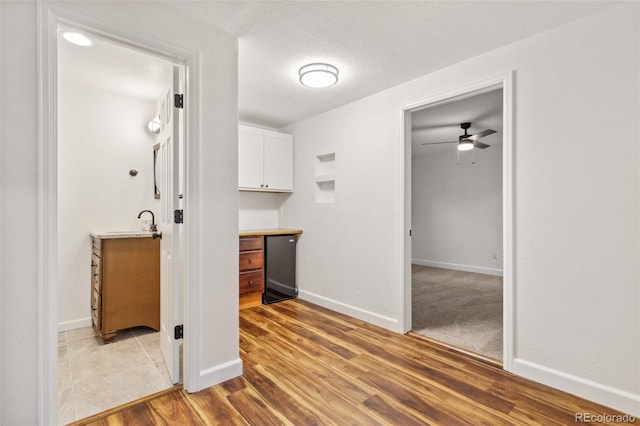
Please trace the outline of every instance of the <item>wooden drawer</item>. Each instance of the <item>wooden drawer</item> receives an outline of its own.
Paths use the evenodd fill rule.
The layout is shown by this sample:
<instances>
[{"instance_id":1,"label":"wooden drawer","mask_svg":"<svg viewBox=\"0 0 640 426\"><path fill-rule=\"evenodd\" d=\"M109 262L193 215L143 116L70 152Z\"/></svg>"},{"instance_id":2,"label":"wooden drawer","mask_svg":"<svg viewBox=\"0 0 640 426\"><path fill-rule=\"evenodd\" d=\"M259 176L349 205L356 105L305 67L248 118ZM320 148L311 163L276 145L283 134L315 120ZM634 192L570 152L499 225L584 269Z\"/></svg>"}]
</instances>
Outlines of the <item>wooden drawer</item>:
<instances>
[{"instance_id":1,"label":"wooden drawer","mask_svg":"<svg viewBox=\"0 0 640 426\"><path fill-rule=\"evenodd\" d=\"M100 330L101 326L101 320L100 322L101 317L100 313L101 305L101 297L99 293L95 291L92 291L91 306L92 320L94 325L97 330Z\"/></svg>"},{"instance_id":2,"label":"wooden drawer","mask_svg":"<svg viewBox=\"0 0 640 426\"><path fill-rule=\"evenodd\" d=\"M245 271L261 269L263 268L264 260L263 251L257 251L255 252L246 252L240 253L239 258L239 271Z\"/></svg>"},{"instance_id":3,"label":"wooden drawer","mask_svg":"<svg viewBox=\"0 0 640 426\"><path fill-rule=\"evenodd\" d=\"M246 294L257 293L262 293L264 290L264 285L263 270L258 271L239 273L239 295L241 296Z\"/></svg>"},{"instance_id":4,"label":"wooden drawer","mask_svg":"<svg viewBox=\"0 0 640 426\"><path fill-rule=\"evenodd\" d=\"M241 237L239 241L239 251L248 251L263 250L263 237Z\"/></svg>"},{"instance_id":5,"label":"wooden drawer","mask_svg":"<svg viewBox=\"0 0 640 426\"><path fill-rule=\"evenodd\" d=\"M93 252L91 262L91 281L93 285L93 289L99 293L101 293L102 289L101 282L101 258L94 254Z\"/></svg>"},{"instance_id":6,"label":"wooden drawer","mask_svg":"<svg viewBox=\"0 0 640 426\"><path fill-rule=\"evenodd\" d=\"M91 237L92 247L92 252L98 256L101 256L101 239L97 238Z\"/></svg>"}]
</instances>

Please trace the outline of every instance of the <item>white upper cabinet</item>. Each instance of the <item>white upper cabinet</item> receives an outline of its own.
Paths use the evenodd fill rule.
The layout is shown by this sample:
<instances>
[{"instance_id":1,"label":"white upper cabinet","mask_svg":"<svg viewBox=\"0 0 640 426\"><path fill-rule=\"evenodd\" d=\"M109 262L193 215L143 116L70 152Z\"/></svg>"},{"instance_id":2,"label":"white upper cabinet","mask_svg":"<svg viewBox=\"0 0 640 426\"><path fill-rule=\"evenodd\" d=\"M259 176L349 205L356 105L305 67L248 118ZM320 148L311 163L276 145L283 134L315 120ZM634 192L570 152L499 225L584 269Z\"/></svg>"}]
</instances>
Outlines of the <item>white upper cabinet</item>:
<instances>
[{"instance_id":1,"label":"white upper cabinet","mask_svg":"<svg viewBox=\"0 0 640 426\"><path fill-rule=\"evenodd\" d=\"M239 189L254 191L293 192L293 136L286 134L248 126L240 125L238 134L239 138L238 144L239 148Z\"/></svg>"}]
</instances>

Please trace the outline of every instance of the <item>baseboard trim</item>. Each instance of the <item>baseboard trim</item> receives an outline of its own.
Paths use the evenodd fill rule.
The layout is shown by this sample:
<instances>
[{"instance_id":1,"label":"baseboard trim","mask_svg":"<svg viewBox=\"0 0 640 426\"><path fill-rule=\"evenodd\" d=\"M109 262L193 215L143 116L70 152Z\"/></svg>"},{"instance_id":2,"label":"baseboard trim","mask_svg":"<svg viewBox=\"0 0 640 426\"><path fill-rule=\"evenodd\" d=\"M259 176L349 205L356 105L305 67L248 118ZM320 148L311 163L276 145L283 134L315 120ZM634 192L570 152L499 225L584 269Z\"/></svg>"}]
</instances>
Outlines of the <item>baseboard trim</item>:
<instances>
[{"instance_id":1,"label":"baseboard trim","mask_svg":"<svg viewBox=\"0 0 640 426\"><path fill-rule=\"evenodd\" d=\"M198 383L198 391L205 389L212 386L216 385L225 381L242 375L243 371L242 365L242 361L239 357L235 359L200 371Z\"/></svg>"},{"instance_id":2,"label":"baseboard trim","mask_svg":"<svg viewBox=\"0 0 640 426\"><path fill-rule=\"evenodd\" d=\"M62 332L81 328L88 327L92 326L92 321L91 317L86 317L88 318L83 318L71 321L59 322L57 326L58 332Z\"/></svg>"},{"instance_id":3,"label":"baseboard trim","mask_svg":"<svg viewBox=\"0 0 640 426\"><path fill-rule=\"evenodd\" d=\"M503 276L503 270L501 269L492 268L477 266L451 263L427 260L419 259L412 259L412 264L431 267L447 269L469 272L484 274L496 276Z\"/></svg>"},{"instance_id":4,"label":"baseboard trim","mask_svg":"<svg viewBox=\"0 0 640 426\"><path fill-rule=\"evenodd\" d=\"M370 323L395 332L401 332L399 329L399 321L396 319L388 317L341 302L300 289L298 297L302 299L332 310Z\"/></svg>"},{"instance_id":5,"label":"baseboard trim","mask_svg":"<svg viewBox=\"0 0 640 426\"><path fill-rule=\"evenodd\" d=\"M579 377L527 361L522 359L517 358L512 361L513 373L529 379L552 387L625 413L636 417L640 417L640 396ZM590 413L593 414L603 414L601 413Z\"/></svg>"}]
</instances>

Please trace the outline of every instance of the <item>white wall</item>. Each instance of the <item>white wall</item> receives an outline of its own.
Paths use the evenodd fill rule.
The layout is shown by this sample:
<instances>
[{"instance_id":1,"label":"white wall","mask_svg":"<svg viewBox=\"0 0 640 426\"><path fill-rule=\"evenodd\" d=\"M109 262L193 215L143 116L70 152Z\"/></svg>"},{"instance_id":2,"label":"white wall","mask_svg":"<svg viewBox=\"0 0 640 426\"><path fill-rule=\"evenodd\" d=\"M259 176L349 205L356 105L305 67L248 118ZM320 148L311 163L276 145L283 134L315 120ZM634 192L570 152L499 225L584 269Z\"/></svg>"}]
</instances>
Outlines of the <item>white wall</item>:
<instances>
[{"instance_id":1,"label":"white wall","mask_svg":"<svg viewBox=\"0 0 640 426\"><path fill-rule=\"evenodd\" d=\"M91 325L90 312L90 267L91 249L89 233L122 230L140 230L142 219L151 219L147 212L141 219L136 219L140 210L149 209L158 215L159 200L154 199L153 164L154 136L145 131L145 125L155 114L155 102L106 91L60 79L58 89L59 108L58 112L59 134L58 145L58 237L59 273L58 284L58 307L59 329L64 330ZM129 175L130 168L139 172L135 178Z\"/></svg>"},{"instance_id":2,"label":"white wall","mask_svg":"<svg viewBox=\"0 0 640 426\"><path fill-rule=\"evenodd\" d=\"M640 401L639 229L639 54L640 24L638 3L626 3L508 46L488 53L284 128L296 138L295 177L297 191L286 201L281 224L301 227L306 231L298 246L300 296L397 330L402 292L400 251L403 241L400 229L401 169L400 106L515 70L514 176L515 194L515 319L515 372L640 416ZM313 162L315 155L336 151L336 204L315 205L313 197Z\"/></svg>"},{"instance_id":3,"label":"white wall","mask_svg":"<svg viewBox=\"0 0 640 426\"><path fill-rule=\"evenodd\" d=\"M66 4L91 21L103 23L104 27L145 38L150 46L176 46L195 55L197 62L189 77L191 98L186 99L187 108L200 114L191 116L189 129L191 140L188 150L189 209L185 210L190 256L188 260L190 294L197 307L197 325L188 337L193 344L193 358L188 361L185 375L194 376L191 387L202 388L239 373L241 369L238 348L237 282L238 212L237 181L237 80L237 39L181 17L159 5L150 8L146 3L124 1L115 5L111 2L70 2ZM40 408L55 400L55 395L40 394L41 360L39 345L42 341L39 318L45 301L38 300L38 206L37 202L38 146L37 10L35 1L0 2L0 113L0 191L2 203L0 207L0 277L2 297L0 304L0 384L0 423L4 425L25 424L33 425L45 421L38 416Z\"/></svg>"},{"instance_id":4,"label":"white wall","mask_svg":"<svg viewBox=\"0 0 640 426\"><path fill-rule=\"evenodd\" d=\"M0 175L0 253L1 257L0 272L1 297L0 302L0 393L0 423L4 425L25 424L37 424L38 399L35 390L37 386L38 337L37 322L37 269L35 265L38 251L36 229L37 200L36 196L37 174L37 107L35 13L35 2L0 2ZM21 43L15 42L20 37Z\"/></svg>"},{"instance_id":5,"label":"white wall","mask_svg":"<svg viewBox=\"0 0 640 426\"><path fill-rule=\"evenodd\" d=\"M423 265L497 275L502 273L502 145L496 145L483 150L476 149L476 164L471 164L472 152L460 152L461 164L457 165L457 155L455 146L450 150L413 157L411 166L412 176L412 263ZM498 251L498 259L492 257L492 251Z\"/></svg>"},{"instance_id":6,"label":"white wall","mask_svg":"<svg viewBox=\"0 0 640 426\"><path fill-rule=\"evenodd\" d=\"M285 200L289 197L289 193L265 193L245 191L239 191L239 229L242 230L266 228L278 228L280 221L280 210Z\"/></svg>"}]
</instances>

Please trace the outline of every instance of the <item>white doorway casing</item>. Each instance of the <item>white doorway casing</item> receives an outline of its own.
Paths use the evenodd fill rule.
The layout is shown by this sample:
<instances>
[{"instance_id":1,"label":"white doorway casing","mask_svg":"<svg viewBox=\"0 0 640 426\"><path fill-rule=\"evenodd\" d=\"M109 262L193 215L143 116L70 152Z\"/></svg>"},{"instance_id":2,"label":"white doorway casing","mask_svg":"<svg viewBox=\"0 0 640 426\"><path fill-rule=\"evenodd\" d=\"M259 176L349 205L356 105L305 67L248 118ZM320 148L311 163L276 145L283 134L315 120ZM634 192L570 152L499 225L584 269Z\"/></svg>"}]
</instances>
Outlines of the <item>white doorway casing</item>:
<instances>
[{"instance_id":1,"label":"white doorway casing","mask_svg":"<svg viewBox=\"0 0 640 426\"><path fill-rule=\"evenodd\" d=\"M513 213L514 200L513 193L513 71L502 75L403 104L400 109L399 124L399 143L403 148L404 155L400 158L400 212L400 233L403 243L398 263L401 267L399 282L403 283L399 297L400 330L405 333L411 330L412 324L411 295L412 286L411 277L411 173L411 112L418 110L498 89L503 89L503 106L502 181L503 203L502 207L503 221L503 339L503 368L508 371L512 371L513 354L513 289L514 285L513 262Z\"/></svg>"},{"instance_id":2,"label":"white doorway casing","mask_svg":"<svg viewBox=\"0 0 640 426\"><path fill-rule=\"evenodd\" d=\"M146 12L148 21L138 23L134 16L140 16L144 5L129 2L118 10L103 4L75 3L71 7L40 1L37 5L38 55L38 183L38 230L37 282L38 302L38 367L37 376L38 424L56 424L57 284L56 280L57 246L57 154L56 31L59 24L67 24L184 66L186 71L185 108L186 152L184 208L185 256L184 287L184 387L192 393L242 373L242 364L238 354L237 327L237 306L217 295L230 294L237 270L237 208L237 186L233 182L237 172L234 150L222 146L206 147L202 145L201 132L206 131L208 137L231 142L237 138L236 116L232 107L237 101L237 41L228 35L176 18L173 27L156 24L169 12L161 9ZM204 318L206 324L224 324L220 326L209 326L211 336L221 335L216 342L202 339L199 325ZM202 286L203 266L215 268L215 273L208 274L207 281L221 284ZM215 233L218 237L214 242L203 241L201 235ZM203 220L216 207L217 221ZM199 165L208 158L212 168L203 171ZM209 76L212 83L203 86L200 75ZM202 32L207 32L211 39L206 43L202 39ZM201 114L214 118L201 122ZM203 312L201 308L205 302L210 309ZM200 257L216 260L203 262ZM219 174L230 177L219 180ZM212 182L205 188L203 182Z\"/></svg>"}]
</instances>

